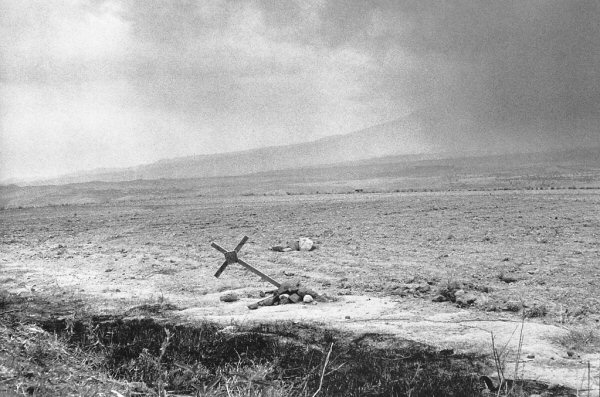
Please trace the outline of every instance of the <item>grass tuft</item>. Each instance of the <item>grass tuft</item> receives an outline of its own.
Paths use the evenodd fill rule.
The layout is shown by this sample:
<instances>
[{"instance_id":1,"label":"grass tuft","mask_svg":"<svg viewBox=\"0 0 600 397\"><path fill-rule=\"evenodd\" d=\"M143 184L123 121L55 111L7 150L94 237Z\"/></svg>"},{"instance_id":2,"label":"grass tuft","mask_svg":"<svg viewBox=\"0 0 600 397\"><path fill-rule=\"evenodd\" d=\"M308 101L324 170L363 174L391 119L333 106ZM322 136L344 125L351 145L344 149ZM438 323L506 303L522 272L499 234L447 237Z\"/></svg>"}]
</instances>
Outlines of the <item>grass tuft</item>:
<instances>
[{"instance_id":1,"label":"grass tuft","mask_svg":"<svg viewBox=\"0 0 600 397\"><path fill-rule=\"evenodd\" d=\"M567 349L587 353L596 353L600 351L600 331L591 326L575 326L569 328L567 333L555 338L555 341Z\"/></svg>"}]
</instances>

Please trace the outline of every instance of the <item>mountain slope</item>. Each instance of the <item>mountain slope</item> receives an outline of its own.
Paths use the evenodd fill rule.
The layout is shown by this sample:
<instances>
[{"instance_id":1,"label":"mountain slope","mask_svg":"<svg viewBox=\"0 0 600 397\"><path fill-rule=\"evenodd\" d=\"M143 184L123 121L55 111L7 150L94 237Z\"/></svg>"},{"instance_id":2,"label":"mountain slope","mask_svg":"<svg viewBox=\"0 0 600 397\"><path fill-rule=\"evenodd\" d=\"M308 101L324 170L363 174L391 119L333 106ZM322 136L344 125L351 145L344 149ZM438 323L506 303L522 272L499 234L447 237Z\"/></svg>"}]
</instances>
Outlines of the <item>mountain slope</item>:
<instances>
[{"instance_id":1,"label":"mountain slope","mask_svg":"<svg viewBox=\"0 0 600 397\"><path fill-rule=\"evenodd\" d=\"M151 164L121 169L99 170L68 175L50 180L41 181L34 184L55 184L78 183L92 181L123 181L141 179L165 179L196 178L241 175L319 165L324 165L375 158L384 156L425 153L429 149L420 139L421 126L415 120L408 118L393 121L348 134L329 137L306 143L255 149L246 151L185 157L158 161Z\"/></svg>"},{"instance_id":2,"label":"mountain slope","mask_svg":"<svg viewBox=\"0 0 600 397\"><path fill-rule=\"evenodd\" d=\"M244 175L257 173L345 163L401 155L412 155L414 159L436 159L502 154L549 151L597 145L599 130L593 128L579 133L564 126L540 123L536 125L520 126L510 124L496 125L474 120L470 115L430 108L426 108L415 112L408 116L349 134L333 136L310 142L284 146L268 147L244 151L207 155L184 157L159 161L151 164L121 169L107 169L78 173L50 180L40 181L34 184L62 184L95 181L115 182L119 181L218 177Z\"/></svg>"},{"instance_id":3,"label":"mountain slope","mask_svg":"<svg viewBox=\"0 0 600 397\"><path fill-rule=\"evenodd\" d=\"M0 208L39 207L54 205L104 204L126 202L150 203L195 202L214 199L220 200L225 196L276 196L301 194L332 193L416 191L521 190L592 189L596 191L600 186L600 146L590 148L545 152L503 155L471 156L437 159L433 156L389 156L359 161L257 173L249 175L214 178L163 179L114 182L91 182L75 184L19 187L14 185L0 186Z\"/></svg>"}]
</instances>

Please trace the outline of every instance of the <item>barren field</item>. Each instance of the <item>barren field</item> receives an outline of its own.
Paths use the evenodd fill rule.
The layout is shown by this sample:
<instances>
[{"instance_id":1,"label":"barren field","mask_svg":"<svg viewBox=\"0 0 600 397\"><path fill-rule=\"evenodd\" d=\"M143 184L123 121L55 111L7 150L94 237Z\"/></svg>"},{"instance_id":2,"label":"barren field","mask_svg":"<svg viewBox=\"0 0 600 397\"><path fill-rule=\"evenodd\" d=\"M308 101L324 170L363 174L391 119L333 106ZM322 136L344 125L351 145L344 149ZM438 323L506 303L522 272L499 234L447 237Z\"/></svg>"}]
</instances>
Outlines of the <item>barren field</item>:
<instances>
[{"instance_id":1,"label":"barren field","mask_svg":"<svg viewBox=\"0 0 600 397\"><path fill-rule=\"evenodd\" d=\"M541 191L474 191L282 196L199 197L164 200L126 201L104 205L67 205L36 208L6 209L0 212L0 281L2 290L25 299L50 302L41 310L54 316L70 316L76 311L139 314L135 308L156 304L170 307L166 315L174 321L193 322L209 319L222 323L245 323L289 320L314 323L356 333L375 332L405 338L452 351L491 354L490 332L504 343L518 344L518 326L524 318L522 370L525 378L563 384L578 390L589 364L593 373L599 373L600 344L595 340L571 348L565 340L574 329L597 329L600 318L600 196L596 189ZM209 246L214 241L231 250L244 235L251 237L239 256L279 281L298 280L329 298L315 305L287 305L247 310L246 304L260 300L260 292L273 288L238 265L230 265L218 279L213 276L224 256ZM268 247L301 237L313 238L318 248L312 251L273 252ZM231 304L218 300L224 291L237 291L242 299ZM597 375L591 385L598 390Z\"/></svg>"}]
</instances>

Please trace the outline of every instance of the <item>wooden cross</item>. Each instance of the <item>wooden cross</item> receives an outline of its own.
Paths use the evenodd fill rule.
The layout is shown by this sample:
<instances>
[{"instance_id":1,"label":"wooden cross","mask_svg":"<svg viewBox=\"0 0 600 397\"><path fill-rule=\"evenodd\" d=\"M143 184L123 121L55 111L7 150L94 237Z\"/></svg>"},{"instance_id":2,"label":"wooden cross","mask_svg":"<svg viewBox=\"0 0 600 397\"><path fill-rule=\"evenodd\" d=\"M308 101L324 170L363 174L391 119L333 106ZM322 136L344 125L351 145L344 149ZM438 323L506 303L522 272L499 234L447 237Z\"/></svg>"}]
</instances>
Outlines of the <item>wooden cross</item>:
<instances>
[{"instance_id":1,"label":"wooden cross","mask_svg":"<svg viewBox=\"0 0 600 397\"><path fill-rule=\"evenodd\" d=\"M278 288L280 287L280 283L279 283L273 279L247 263L240 259L239 259L237 255L243 246L247 241L250 237L244 236L240 242L233 251L228 251L223 248L213 241L211 244L211 246L225 255L225 261L220 267L214 275L218 278L228 265L235 263L238 263L247 269L261 277L263 280L267 281L273 285Z\"/></svg>"}]
</instances>

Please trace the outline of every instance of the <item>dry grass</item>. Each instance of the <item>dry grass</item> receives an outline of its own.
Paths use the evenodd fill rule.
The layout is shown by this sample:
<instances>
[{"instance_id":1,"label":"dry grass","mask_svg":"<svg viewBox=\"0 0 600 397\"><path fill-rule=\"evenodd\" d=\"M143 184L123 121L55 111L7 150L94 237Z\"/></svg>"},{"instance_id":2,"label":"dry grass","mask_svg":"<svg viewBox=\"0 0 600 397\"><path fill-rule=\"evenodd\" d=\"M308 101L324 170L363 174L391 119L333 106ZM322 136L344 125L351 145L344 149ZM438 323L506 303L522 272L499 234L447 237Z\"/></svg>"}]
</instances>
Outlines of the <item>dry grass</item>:
<instances>
[{"instance_id":1,"label":"dry grass","mask_svg":"<svg viewBox=\"0 0 600 397\"><path fill-rule=\"evenodd\" d=\"M504 346L497 346L493 332L491 335L491 347L496 375L495 380L484 375L479 379L486 385L487 395L499 397L527 397L531 395L556 396L575 395L578 397L591 397L592 383L600 384L600 373L596 379L596 374L591 374L589 362L588 365L588 370L582 381L582 387L578 390L572 390L554 384L551 388L549 385L524 379L522 372L524 368L522 362L523 348L522 350L524 340L527 336L525 331L527 315L524 312L520 326L516 327L512 334ZM516 335L518 339L515 350L512 354L509 346ZM508 367L508 362L514 362L514 368ZM587 388L583 389L584 381L587 381Z\"/></svg>"},{"instance_id":2,"label":"dry grass","mask_svg":"<svg viewBox=\"0 0 600 397\"><path fill-rule=\"evenodd\" d=\"M11 395L15 393L19 395L50 396L110 396L113 389L125 393L127 389L126 384L114 380L101 371L94 370L94 363L99 359L95 353L78 351L70 348L59 338L45 331L35 324L13 320L3 316L0 321L0 395Z\"/></svg>"},{"instance_id":3,"label":"dry grass","mask_svg":"<svg viewBox=\"0 0 600 397\"><path fill-rule=\"evenodd\" d=\"M132 395L165 396L172 393L203 396L296 396L301 397L343 395L351 396L376 395L478 395L479 386L473 373L477 372L479 357L441 354L426 346L406 341L399 343L397 339L386 340L385 336L367 335L360 337L314 326L286 323L252 326L238 326L234 332L221 332L222 326L210 323L188 326L160 323L151 319L125 320L81 312L61 319L43 319L20 301L9 294L4 294L3 314L0 319L0 393L32 394L36 396L105 396Z\"/></svg>"},{"instance_id":4,"label":"dry grass","mask_svg":"<svg viewBox=\"0 0 600 397\"><path fill-rule=\"evenodd\" d=\"M567 333L566 333L555 339L556 342L570 350L587 353L595 353L600 352L600 332L596 327L589 325L582 325L578 326L573 326L569 327Z\"/></svg>"}]
</instances>

